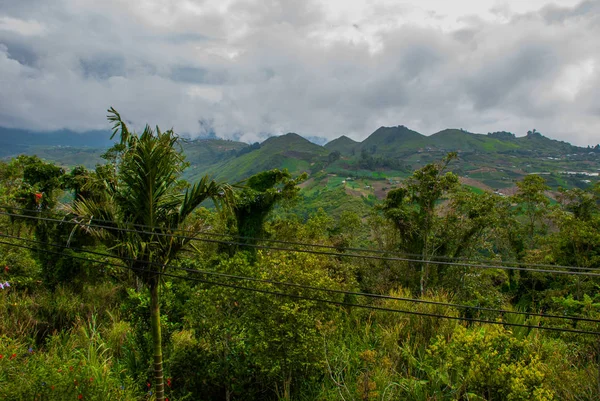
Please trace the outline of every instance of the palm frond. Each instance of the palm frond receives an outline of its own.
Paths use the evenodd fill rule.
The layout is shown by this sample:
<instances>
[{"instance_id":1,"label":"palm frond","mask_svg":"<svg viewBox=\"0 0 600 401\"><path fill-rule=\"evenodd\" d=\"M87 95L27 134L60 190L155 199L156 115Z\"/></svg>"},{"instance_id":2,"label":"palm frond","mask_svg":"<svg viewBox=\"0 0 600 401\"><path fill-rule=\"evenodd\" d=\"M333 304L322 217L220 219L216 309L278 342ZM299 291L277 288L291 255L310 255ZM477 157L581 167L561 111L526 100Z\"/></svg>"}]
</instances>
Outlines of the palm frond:
<instances>
[{"instance_id":1,"label":"palm frond","mask_svg":"<svg viewBox=\"0 0 600 401\"><path fill-rule=\"evenodd\" d=\"M112 130L112 134L110 138L111 140L115 137L117 133L121 133L120 143L123 145L127 143L131 135L130 134L126 124L121 118L120 114L111 106L107 111L108 113L107 118L109 122L113 123Z\"/></svg>"}]
</instances>

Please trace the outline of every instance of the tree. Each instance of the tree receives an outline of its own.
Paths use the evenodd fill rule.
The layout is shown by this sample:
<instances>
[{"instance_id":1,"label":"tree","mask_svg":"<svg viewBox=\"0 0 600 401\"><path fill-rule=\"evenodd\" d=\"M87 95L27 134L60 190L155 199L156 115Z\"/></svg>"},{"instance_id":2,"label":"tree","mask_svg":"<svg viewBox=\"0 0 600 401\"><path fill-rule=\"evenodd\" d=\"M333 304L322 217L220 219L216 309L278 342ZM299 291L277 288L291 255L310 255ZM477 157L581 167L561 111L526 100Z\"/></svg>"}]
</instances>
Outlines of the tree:
<instances>
[{"instance_id":1,"label":"tree","mask_svg":"<svg viewBox=\"0 0 600 401\"><path fill-rule=\"evenodd\" d=\"M600 249L598 245L600 241L600 182L593 187L583 190L576 188L569 190L562 189L559 199L560 208L552 214L552 219L558 230L554 230L544 239L548 248L544 256L551 257L553 262L560 265L577 266L591 268L600 268ZM568 277L576 285L575 298L580 301L586 293L592 296L597 292L597 281L585 276Z\"/></svg>"},{"instance_id":2,"label":"tree","mask_svg":"<svg viewBox=\"0 0 600 401\"><path fill-rule=\"evenodd\" d=\"M51 163L46 162L35 156L29 156L21 155L10 163L16 165L23 173L20 187L15 196L17 202L23 209L34 210L50 210L56 205L58 192L62 189L63 185L62 179L65 173L63 169Z\"/></svg>"},{"instance_id":3,"label":"tree","mask_svg":"<svg viewBox=\"0 0 600 401\"><path fill-rule=\"evenodd\" d=\"M269 214L278 203L295 198L299 190L298 184L305 180L307 176L305 173L293 179L290 173L286 169L282 170L274 169L255 174L246 181L243 189L236 194L233 210L238 234L242 237L241 241L247 244L256 244L256 238L261 238L264 234L264 223Z\"/></svg>"},{"instance_id":4,"label":"tree","mask_svg":"<svg viewBox=\"0 0 600 401\"><path fill-rule=\"evenodd\" d=\"M22 155L10 161L1 174L5 176L7 193L6 202L17 207L15 211L16 215L11 218L17 230L17 235L21 235L20 229L21 223L32 228L31 232L39 243L32 252L40 264L43 284L53 291L58 284L68 281L72 283L78 282L78 277L84 270L81 262L72 258L72 251L68 249L57 251L56 247L49 244L70 242L75 247L84 245L85 238L71 235L72 226L49 220L38 219L42 213L47 217L46 213L54 213L58 204L58 200L67 186L65 170L60 167L45 161L36 156Z\"/></svg>"},{"instance_id":5,"label":"tree","mask_svg":"<svg viewBox=\"0 0 600 401\"><path fill-rule=\"evenodd\" d=\"M435 242L434 228L438 217L435 210L435 205L445 194L458 186L458 177L453 173L445 171L449 162L457 157L456 153L450 153L438 164L429 164L418 170L406 180L403 187L389 191L382 207L385 216L391 221L399 232L399 247L404 252L420 255L422 260L420 264L420 293L424 293L427 281L428 271L428 263L438 251Z\"/></svg>"},{"instance_id":6,"label":"tree","mask_svg":"<svg viewBox=\"0 0 600 401\"><path fill-rule=\"evenodd\" d=\"M544 192L549 189L544 178L538 175L533 174L526 176L523 180L516 183L519 192L513 196L513 200L519 205L518 210L526 219L525 228L527 241L529 245L533 245L535 241L535 235L545 230L544 217L548 211L547 209L550 203Z\"/></svg>"},{"instance_id":7,"label":"tree","mask_svg":"<svg viewBox=\"0 0 600 401\"><path fill-rule=\"evenodd\" d=\"M182 150L177 148L179 137L171 130L162 132L157 126L155 132L147 125L141 135L131 132L115 109L110 108L108 118L113 124L113 137L119 133L120 141L111 151L115 169L105 169L97 176L104 191L100 200L81 197L74 202L72 209L81 227L99 239L116 256L124 260L150 292L151 304L150 310L154 360L156 400L164 400L159 294L161 276L167 266L190 241L193 234L187 234L185 239L176 235L184 231L198 231L200 223L191 221L190 214L204 201L210 198L219 206L232 198L230 186L220 184L206 176L197 183L183 191L179 177L186 165ZM108 228L95 228L95 222Z\"/></svg>"}]
</instances>

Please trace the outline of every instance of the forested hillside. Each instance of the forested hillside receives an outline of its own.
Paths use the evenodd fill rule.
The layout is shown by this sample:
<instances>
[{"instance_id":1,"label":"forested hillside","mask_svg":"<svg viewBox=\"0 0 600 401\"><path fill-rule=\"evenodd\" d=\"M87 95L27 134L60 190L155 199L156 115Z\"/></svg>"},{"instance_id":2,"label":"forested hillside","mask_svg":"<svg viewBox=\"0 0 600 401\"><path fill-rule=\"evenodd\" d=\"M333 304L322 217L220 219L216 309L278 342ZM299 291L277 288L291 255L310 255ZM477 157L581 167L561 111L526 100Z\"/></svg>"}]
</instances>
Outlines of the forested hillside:
<instances>
[{"instance_id":1,"label":"forested hillside","mask_svg":"<svg viewBox=\"0 0 600 401\"><path fill-rule=\"evenodd\" d=\"M542 141L535 132L521 140L508 135L466 136L459 130L437 134L453 143L465 137L461 151L423 149L418 162L390 160L377 143L338 140L339 149L319 147L292 133L250 147L214 139L183 144L173 130L131 132L117 111L109 110L115 142L95 168L66 168L34 156L19 155L0 164L0 398L14 400L596 400L600 387L598 342L600 338L600 185L596 180L551 191L545 174L513 175L511 194L477 187L466 156L479 147L501 146L508 158L519 141ZM383 130L375 138L393 144L397 129ZM426 141L417 133L402 128L402 141ZM367 170L355 164L370 162L388 165ZM375 173L366 182L362 170Z\"/></svg>"}]
</instances>

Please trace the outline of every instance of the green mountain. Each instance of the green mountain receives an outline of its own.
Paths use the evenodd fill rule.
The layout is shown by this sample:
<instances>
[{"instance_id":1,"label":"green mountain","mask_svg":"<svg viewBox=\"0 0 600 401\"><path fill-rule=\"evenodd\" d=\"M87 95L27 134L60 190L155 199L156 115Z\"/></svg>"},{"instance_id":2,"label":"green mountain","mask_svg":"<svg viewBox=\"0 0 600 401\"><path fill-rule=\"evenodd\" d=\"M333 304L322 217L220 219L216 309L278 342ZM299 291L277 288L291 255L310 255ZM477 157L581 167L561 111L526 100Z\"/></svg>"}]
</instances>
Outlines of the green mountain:
<instances>
[{"instance_id":1,"label":"green mountain","mask_svg":"<svg viewBox=\"0 0 600 401\"><path fill-rule=\"evenodd\" d=\"M516 138L516 142L521 149L528 150L535 153L555 154L560 153L575 153L581 151L585 151L585 148L574 146L566 142L551 139L544 136L535 130L528 132L526 136Z\"/></svg>"},{"instance_id":2,"label":"green mountain","mask_svg":"<svg viewBox=\"0 0 600 401\"><path fill-rule=\"evenodd\" d=\"M402 125L394 127L381 127L374 132L362 142L360 144L360 149L372 154L377 154L385 156L397 156L413 152L426 145L427 137L415 131L411 130Z\"/></svg>"},{"instance_id":3,"label":"green mountain","mask_svg":"<svg viewBox=\"0 0 600 401\"><path fill-rule=\"evenodd\" d=\"M307 140L295 133L290 133L281 136L269 138L262 143L259 148L211 167L208 172L218 179L223 180L228 180L232 182L241 180L261 171L276 168L286 168L294 174L310 171L314 166L318 167L327 160L328 150Z\"/></svg>"},{"instance_id":4,"label":"green mountain","mask_svg":"<svg viewBox=\"0 0 600 401\"><path fill-rule=\"evenodd\" d=\"M490 153L510 151L518 148L518 144L511 141L506 141L490 136L472 133L457 129L446 129L427 137L427 146L442 151L473 152L479 152Z\"/></svg>"},{"instance_id":5,"label":"green mountain","mask_svg":"<svg viewBox=\"0 0 600 401\"><path fill-rule=\"evenodd\" d=\"M311 205L303 213L312 212L312 206L320 205L332 213L339 212L339 202L358 205L372 204L377 198L381 198L404 177L427 163L437 162L450 151L457 151L460 158L449 166L472 187L487 190L510 190L518 180L531 173L543 174L551 188L583 186L598 181L597 173L600 169L600 149L577 147L565 142L548 138L534 130L522 138L508 132L495 132L484 135L467 132L461 129L445 129L428 137L403 126L379 128L361 143L342 135L322 147L294 133L269 138L260 144L249 145L241 142L218 139L185 140L182 145L190 165L183 178L193 181L208 173L218 180L237 182L261 171L276 168L287 168L294 176L308 171L310 178L302 191ZM34 154L64 166L84 165L90 169L103 160L99 157L110 144L108 132L102 135L104 143L100 142L100 135L86 135L58 132L44 136L23 131L3 129L6 136L0 136L0 155L6 159L22 153Z\"/></svg>"},{"instance_id":6,"label":"green mountain","mask_svg":"<svg viewBox=\"0 0 600 401\"><path fill-rule=\"evenodd\" d=\"M337 151L341 153L339 154L346 155L350 155L354 153L358 147L359 143L344 135L329 142L324 145L324 147L332 152Z\"/></svg>"},{"instance_id":7,"label":"green mountain","mask_svg":"<svg viewBox=\"0 0 600 401\"><path fill-rule=\"evenodd\" d=\"M331 141L324 146L331 151L337 151L346 156L360 153L362 151L372 154L376 154L388 156L396 156L413 152L417 149L425 145L427 137L404 126L398 126L394 127L380 127L362 142L356 142L344 136Z\"/></svg>"},{"instance_id":8,"label":"green mountain","mask_svg":"<svg viewBox=\"0 0 600 401\"><path fill-rule=\"evenodd\" d=\"M252 146L245 143L235 141L219 139L196 139L194 140L188 140L184 142L183 146L187 161L190 163L190 167L185 171L184 178L192 181L204 175L206 171L211 169L218 165L235 158L244 153L251 151Z\"/></svg>"},{"instance_id":9,"label":"green mountain","mask_svg":"<svg viewBox=\"0 0 600 401\"><path fill-rule=\"evenodd\" d=\"M434 151L445 152L456 151L460 153L530 153L545 154L574 153L584 151L584 148L574 146L566 142L554 140L546 137L534 130L523 137L517 137L509 132L496 132L485 135L467 132L461 129L446 129L429 136L425 136L404 126L395 127L381 127L361 142L356 142L345 136L340 137L329 142L325 146L328 150L337 151L346 156L364 150L370 154L386 156L404 156L411 153L426 151Z\"/></svg>"}]
</instances>

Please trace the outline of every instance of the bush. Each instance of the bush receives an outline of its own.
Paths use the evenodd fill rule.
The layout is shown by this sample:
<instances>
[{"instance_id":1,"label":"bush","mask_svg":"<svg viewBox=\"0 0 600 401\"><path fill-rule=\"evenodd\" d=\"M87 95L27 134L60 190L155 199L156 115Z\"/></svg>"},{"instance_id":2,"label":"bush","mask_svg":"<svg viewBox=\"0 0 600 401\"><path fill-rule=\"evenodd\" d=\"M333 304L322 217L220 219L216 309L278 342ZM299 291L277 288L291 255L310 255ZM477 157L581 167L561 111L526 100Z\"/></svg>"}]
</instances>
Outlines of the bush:
<instances>
[{"instance_id":1,"label":"bush","mask_svg":"<svg viewBox=\"0 0 600 401\"><path fill-rule=\"evenodd\" d=\"M116 373L112 368L112 359L107 347L92 322L88 327L81 326L70 331L51 336L44 348L39 349L20 340L0 336L0 395L0 399L58 401L69 400L139 400L128 375Z\"/></svg>"},{"instance_id":2,"label":"bush","mask_svg":"<svg viewBox=\"0 0 600 401\"><path fill-rule=\"evenodd\" d=\"M438 385L440 390L456 399L463 398L493 400L535 400L542 401L554 399L554 392L545 384L546 367L532 347L532 343L528 339L518 340L510 332L499 326L490 326L468 330L459 325L450 340L440 337L429 347L421 368L430 382Z\"/></svg>"}]
</instances>

